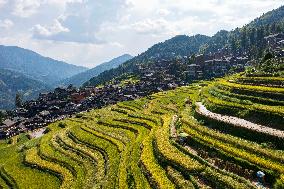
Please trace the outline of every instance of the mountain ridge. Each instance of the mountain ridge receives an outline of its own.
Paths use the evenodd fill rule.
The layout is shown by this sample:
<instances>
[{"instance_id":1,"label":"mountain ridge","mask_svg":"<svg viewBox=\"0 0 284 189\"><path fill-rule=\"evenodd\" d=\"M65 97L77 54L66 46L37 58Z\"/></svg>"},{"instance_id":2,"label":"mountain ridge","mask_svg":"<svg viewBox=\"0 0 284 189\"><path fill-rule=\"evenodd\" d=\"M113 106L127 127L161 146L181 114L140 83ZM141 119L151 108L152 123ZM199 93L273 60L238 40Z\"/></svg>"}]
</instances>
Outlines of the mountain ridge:
<instances>
[{"instance_id":1,"label":"mountain ridge","mask_svg":"<svg viewBox=\"0 0 284 189\"><path fill-rule=\"evenodd\" d=\"M87 68L81 66L77 66L61 61L56 60L48 57L45 57L31 50L30 50L15 46L8 46L0 45L0 68L4 69L8 69L17 71L29 76L36 80L43 81L51 85L58 81L76 74L81 72L87 70Z\"/></svg>"},{"instance_id":2,"label":"mountain ridge","mask_svg":"<svg viewBox=\"0 0 284 189\"><path fill-rule=\"evenodd\" d=\"M280 31L284 31L284 5L276 9L268 12L257 18L240 28L237 28L231 31L221 30L211 37L206 36L199 34L192 36L180 35L154 45L144 52L123 64L118 67L118 68L106 71L84 83L84 86L90 85L93 86L103 84L125 73L130 73L137 69L137 64L142 63L155 62L155 58L165 59L173 59L179 56L190 56L194 54L208 54L217 52L221 49L226 49L230 53L237 55L241 54L247 56L251 59L262 57L266 47L265 44L264 37L270 34L274 34ZM159 55L156 58L153 54ZM174 52L179 49L178 53ZM191 42L192 44L187 44Z\"/></svg>"},{"instance_id":3,"label":"mountain ridge","mask_svg":"<svg viewBox=\"0 0 284 189\"><path fill-rule=\"evenodd\" d=\"M13 71L14 70L2 69L0 67L0 97L1 95L0 102L0 109L11 109L15 107L14 103L16 94L19 93L23 98L23 100L31 100L36 97L37 97L40 92L42 92L47 91L51 89L51 87L42 82L33 79L19 72Z\"/></svg>"},{"instance_id":4,"label":"mountain ridge","mask_svg":"<svg viewBox=\"0 0 284 189\"><path fill-rule=\"evenodd\" d=\"M98 75L104 71L118 67L121 64L127 61L132 58L134 57L128 54L124 54L111 60L107 62L102 63L95 67L88 70L75 75L60 82L60 84L65 86L71 84L72 84L78 87L82 85L83 83L87 81L93 77Z\"/></svg>"},{"instance_id":5,"label":"mountain ridge","mask_svg":"<svg viewBox=\"0 0 284 189\"><path fill-rule=\"evenodd\" d=\"M87 69L88 68L73 65L47 57L45 57L31 50L30 50L15 46L8 46L0 45L0 97L0 109L10 109L15 107L14 104L15 97L17 93L21 93L23 96L23 100L31 100L37 97L40 92L44 92L51 89L55 87L54 83L68 76L79 73Z\"/></svg>"},{"instance_id":6,"label":"mountain ridge","mask_svg":"<svg viewBox=\"0 0 284 189\"><path fill-rule=\"evenodd\" d=\"M195 53L199 50L199 46L207 42L210 37L203 35L196 35L191 37L184 35L179 35L172 38L154 45L146 51L126 62L121 65L117 68L106 71L91 79L87 82L83 84L83 86L92 85L97 85L109 81L115 77L125 73L129 73L137 69L138 64L142 62L146 63L153 62L160 59L169 59L174 58L178 56L188 56L190 52ZM187 41L183 39L188 39ZM99 79L96 81L94 80Z\"/></svg>"}]
</instances>

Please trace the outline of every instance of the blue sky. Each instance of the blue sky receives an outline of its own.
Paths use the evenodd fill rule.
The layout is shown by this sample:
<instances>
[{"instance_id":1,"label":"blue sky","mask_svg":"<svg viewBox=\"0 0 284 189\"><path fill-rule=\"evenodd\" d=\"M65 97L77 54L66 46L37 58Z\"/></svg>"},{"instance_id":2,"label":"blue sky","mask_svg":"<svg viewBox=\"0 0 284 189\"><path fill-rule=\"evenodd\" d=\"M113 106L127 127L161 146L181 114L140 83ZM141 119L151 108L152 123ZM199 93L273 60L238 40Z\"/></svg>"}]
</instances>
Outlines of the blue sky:
<instances>
[{"instance_id":1,"label":"blue sky","mask_svg":"<svg viewBox=\"0 0 284 189\"><path fill-rule=\"evenodd\" d=\"M9 45L14 45L33 50L45 56L47 56L73 64L91 67L125 53L136 55L146 50L155 43L163 41L179 34L193 35L199 33L201 34L212 35L221 29L229 30L242 26L261 14L284 5L283 0L0 0L0 44Z\"/></svg>"}]
</instances>

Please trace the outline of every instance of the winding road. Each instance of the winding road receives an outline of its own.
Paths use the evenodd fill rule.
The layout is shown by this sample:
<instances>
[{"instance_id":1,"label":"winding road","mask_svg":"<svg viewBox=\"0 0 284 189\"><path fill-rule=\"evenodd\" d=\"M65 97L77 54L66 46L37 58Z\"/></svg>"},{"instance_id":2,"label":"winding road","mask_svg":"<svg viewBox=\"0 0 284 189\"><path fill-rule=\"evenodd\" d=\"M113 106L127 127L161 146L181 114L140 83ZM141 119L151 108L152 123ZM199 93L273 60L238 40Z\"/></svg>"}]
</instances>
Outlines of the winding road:
<instances>
[{"instance_id":1,"label":"winding road","mask_svg":"<svg viewBox=\"0 0 284 189\"><path fill-rule=\"evenodd\" d=\"M275 129L261 125L253 123L243 119L236 117L230 116L214 113L208 110L201 102L197 102L196 104L197 108L196 111L200 114L209 118L222 122L233 125L237 127L241 127L256 131L257 132L268 134L272 136L275 136L280 138L284 138L284 131Z\"/></svg>"}]
</instances>

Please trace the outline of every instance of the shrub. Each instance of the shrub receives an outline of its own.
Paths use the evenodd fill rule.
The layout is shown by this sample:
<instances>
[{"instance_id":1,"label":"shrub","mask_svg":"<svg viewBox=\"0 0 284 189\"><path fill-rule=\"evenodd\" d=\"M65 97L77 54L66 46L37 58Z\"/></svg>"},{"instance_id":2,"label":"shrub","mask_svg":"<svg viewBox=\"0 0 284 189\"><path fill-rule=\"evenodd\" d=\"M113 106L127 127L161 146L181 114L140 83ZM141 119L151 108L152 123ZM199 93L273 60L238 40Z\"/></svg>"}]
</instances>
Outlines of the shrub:
<instances>
[{"instance_id":1,"label":"shrub","mask_svg":"<svg viewBox=\"0 0 284 189\"><path fill-rule=\"evenodd\" d=\"M65 123L61 122L57 125L61 128L64 128L68 125Z\"/></svg>"},{"instance_id":2,"label":"shrub","mask_svg":"<svg viewBox=\"0 0 284 189\"><path fill-rule=\"evenodd\" d=\"M51 130L48 126L43 133L46 134L50 132Z\"/></svg>"}]
</instances>

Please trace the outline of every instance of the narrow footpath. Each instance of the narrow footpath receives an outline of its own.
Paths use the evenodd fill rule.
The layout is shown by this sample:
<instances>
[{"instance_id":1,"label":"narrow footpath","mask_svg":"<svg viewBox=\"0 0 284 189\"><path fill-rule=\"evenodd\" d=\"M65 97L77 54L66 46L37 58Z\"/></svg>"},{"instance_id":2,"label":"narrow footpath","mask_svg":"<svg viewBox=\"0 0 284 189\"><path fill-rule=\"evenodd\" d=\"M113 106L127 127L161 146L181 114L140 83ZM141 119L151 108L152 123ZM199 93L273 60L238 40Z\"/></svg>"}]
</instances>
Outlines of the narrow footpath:
<instances>
[{"instance_id":1,"label":"narrow footpath","mask_svg":"<svg viewBox=\"0 0 284 189\"><path fill-rule=\"evenodd\" d=\"M267 134L281 138L284 138L284 131L283 131L276 129L253 123L243 119L236 117L230 116L214 113L208 110L201 102L197 102L196 104L197 108L198 109L196 109L198 113L209 118L222 122L233 125L233 126L246 128L258 132Z\"/></svg>"}]
</instances>

